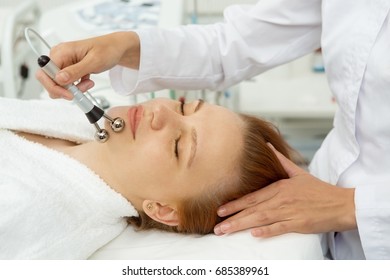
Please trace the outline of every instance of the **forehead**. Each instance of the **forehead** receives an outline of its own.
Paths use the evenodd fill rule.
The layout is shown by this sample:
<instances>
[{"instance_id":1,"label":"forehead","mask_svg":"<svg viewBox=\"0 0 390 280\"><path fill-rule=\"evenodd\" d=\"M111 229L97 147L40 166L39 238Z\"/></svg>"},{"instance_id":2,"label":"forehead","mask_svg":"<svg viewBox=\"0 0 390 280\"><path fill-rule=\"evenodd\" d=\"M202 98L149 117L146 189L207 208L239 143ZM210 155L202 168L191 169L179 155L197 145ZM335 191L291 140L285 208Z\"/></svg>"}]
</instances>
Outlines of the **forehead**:
<instances>
[{"instance_id":1,"label":"forehead","mask_svg":"<svg viewBox=\"0 0 390 280\"><path fill-rule=\"evenodd\" d=\"M201 127L199 132L201 136L199 142L200 147L205 150L207 154L215 156L222 156L225 158L230 156L235 157L242 148L244 123L242 119L235 113L223 107L207 104L205 104L203 109L198 112L202 113L205 117L204 126Z\"/></svg>"},{"instance_id":2,"label":"forehead","mask_svg":"<svg viewBox=\"0 0 390 280\"><path fill-rule=\"evenodd\" d=\"M216 181L226 178L237 168L239 164L238 159L241 154L243 143L243 136L244 122L237 114L223 107L212 105L205 103L198 112L199 118L202 125L197 126L197 135L198 144L196 157L191 167L193 170L192 175L197 176L193 180L198 180L201 185L209 185Z\"/></svg>"}]
</instances>

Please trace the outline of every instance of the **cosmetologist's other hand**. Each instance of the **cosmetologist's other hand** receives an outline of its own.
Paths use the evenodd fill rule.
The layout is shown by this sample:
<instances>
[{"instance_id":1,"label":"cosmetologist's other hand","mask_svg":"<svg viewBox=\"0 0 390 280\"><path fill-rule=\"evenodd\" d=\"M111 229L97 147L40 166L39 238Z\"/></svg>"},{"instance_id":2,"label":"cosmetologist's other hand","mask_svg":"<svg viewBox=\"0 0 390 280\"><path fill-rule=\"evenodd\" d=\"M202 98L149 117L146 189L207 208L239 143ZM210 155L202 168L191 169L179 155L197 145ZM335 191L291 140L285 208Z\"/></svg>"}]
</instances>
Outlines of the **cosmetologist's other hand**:
<instances>
[{"instance_id":1,"label":"cosmetologist's other hand","mask_svg":"<svg viewBox=\"0 0 390 280\"><path fill-rule=\"evenodd\" d=\"M256 237L269 237L291 232L304 233L315 233L351 230L357 227L355 214L354 195L355 188L342 188L324 182L313 176L289 160L271 146L290 178L278 181L264 188L221 206L218 211L220 217L236 214L217 225L214 230L216 236L251 228L251 234Z\"/></svg>"}]
</instances>

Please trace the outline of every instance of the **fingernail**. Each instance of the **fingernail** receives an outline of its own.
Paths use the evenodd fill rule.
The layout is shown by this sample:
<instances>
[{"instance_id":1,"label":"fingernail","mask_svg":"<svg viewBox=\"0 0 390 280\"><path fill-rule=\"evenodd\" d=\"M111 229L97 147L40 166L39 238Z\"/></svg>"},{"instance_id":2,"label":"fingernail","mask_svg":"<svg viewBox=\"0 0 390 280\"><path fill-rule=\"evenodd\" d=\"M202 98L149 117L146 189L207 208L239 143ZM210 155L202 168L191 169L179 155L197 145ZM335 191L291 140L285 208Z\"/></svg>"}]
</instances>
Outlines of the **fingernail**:
<instances>
[{"instance_id":1,"label":"fingernail","mask_svg":"<svg viewBox=\"0 0 390 280\"><path fill-rule=\"evenodd\" d=\"M217 235L222 235L223 233L220 228L220 226L216 226L214 229L214 233Z\"/></svg>"},{"instance_id":2,"label":"fingernail","mask_svg":"<svg viewBox=\"0 0 390 280\"><path fill-rule=\"evenodd\" d=\"M88 81L86 85L88 91L90 89L94 86L94 82L92 81Z\"/></svg>"},{"instance_id":3,"label":"fingernail","mask_svg":"<svg viewBox=\"0 0 390 280\"><path fill-rule=\"evenodd\" d=\"M73 99L73 96L70 94L67 95L65 94L61 96L62 98L70 101Z\"/></svg>"},{"instance_id":4,"label":"fingernail","mask_svg":"<svg viewBox=\"0 0 390 280\"><path fill-rule=\"evenodd\" d=\"M261 237L263 233L263 230L261 229L253 229L251 232L252 236L257 237Z\"/></svg>"},{"instance_id":5,"label":"fingernail","mask_svg":"<svg viewBox=\"0 0 390 280\"><path fill-rule=\"evenodd\" d=\"M56 76L55 78L57 82L64 83L68 82L69 78L70 78L68 73L66 72L59 72Z\"/></svg>"},{"instance_id":6,"label":"fingernail","mask_svg":"<svg viewBox=\"0 0 390 280\"><path fill-rule=\"evenodd\" d=\"M274 148L274 146L269 142L266 143L269 147Z\"/></svg>"},{"instance_id":7,"label":"fingernail","mask_svg":"<svg viewBox=\"0 0 390 280\"><path fill-rule=\"evenodd\" d=\"M220 230L224 233L228 233L226 232L229 231L231 227L230 223L226 223L224 224L223 224L220 226Z\"/></svg>"},{"instance_id":8,"label":"fingernail","mask_svg":"<svg viewBox=\"0 0 390 280\"><path fill-rule=\"evenodd\" d=\"M222 207L221 207L217 210L217 214L220 216L224 215L226 212L226 208Z\"/></svg>"}]
</instances>

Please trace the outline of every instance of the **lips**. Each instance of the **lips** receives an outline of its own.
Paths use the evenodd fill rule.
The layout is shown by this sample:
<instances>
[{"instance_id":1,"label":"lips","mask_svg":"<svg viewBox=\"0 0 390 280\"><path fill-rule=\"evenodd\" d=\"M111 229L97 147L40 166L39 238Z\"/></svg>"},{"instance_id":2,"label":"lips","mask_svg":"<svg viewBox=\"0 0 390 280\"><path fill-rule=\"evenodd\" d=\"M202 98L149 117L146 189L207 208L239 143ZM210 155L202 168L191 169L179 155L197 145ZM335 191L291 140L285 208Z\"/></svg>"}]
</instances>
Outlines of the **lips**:
<instances>
[{"instance_id":1,"label":"lips","mask_svg":"<svg viewBox=\"0 0 390 280\"><path fill-rule=\"evenodd\" d=\"M134 106L129 109L128 114L130 126L132 132L133 138L134 140L136 137L136 135L137 129L139 125L143 115L143 107L139 105L138 106Z\"/></svg>"}]
</instances>

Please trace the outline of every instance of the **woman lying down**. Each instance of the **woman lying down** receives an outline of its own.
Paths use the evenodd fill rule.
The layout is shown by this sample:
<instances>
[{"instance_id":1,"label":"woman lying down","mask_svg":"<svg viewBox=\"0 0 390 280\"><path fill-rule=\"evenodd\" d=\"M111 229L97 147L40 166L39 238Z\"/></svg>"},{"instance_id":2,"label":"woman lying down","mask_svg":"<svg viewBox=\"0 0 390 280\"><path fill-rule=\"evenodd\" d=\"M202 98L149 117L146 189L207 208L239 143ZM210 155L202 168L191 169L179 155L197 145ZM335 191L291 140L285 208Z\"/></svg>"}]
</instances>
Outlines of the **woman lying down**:
<instances>
[{"instance_id":1,"label":"woman lying down","mask_svg":"<svg viewBox=\"0 0 390 280\"><path fill-rule=\"evenodd\" d=\"M280 152L289 158L291 150L272 125L254 117L234 113L223 107L205 103L200 100L185 104L171 99L156 99L131 107L115 107L109 110L109 115L123 118L127 124L121 133L110 133L110 139L103 144L92 140L95 130L78 108L66 101L42 100L32 100L26 101L0 98L0 259L86 259L98 249L119 235L129 223L140 229L156 228L181 233L209 234L221 220L216 213L218 206L288 176L273 153L266 143L270 142Z\"/></svg>"}]
</instances>

